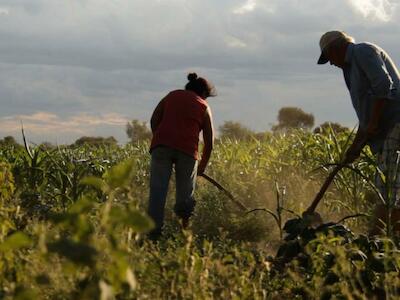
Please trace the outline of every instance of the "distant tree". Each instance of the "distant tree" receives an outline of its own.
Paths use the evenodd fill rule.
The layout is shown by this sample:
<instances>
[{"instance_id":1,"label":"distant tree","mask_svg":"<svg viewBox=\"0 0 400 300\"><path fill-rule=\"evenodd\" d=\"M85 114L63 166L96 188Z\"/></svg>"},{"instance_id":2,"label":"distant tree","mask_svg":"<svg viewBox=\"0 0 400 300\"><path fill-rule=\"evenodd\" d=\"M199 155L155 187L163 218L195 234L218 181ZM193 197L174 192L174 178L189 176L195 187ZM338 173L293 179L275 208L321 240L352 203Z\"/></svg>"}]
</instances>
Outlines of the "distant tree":
<instances>
[{"instance_id":1,"label":"distant tree","mask_svg":"<svg viewBox=\"0 0 400 300\"><path fill-rule=\"evenodd\" d=\"M104 145L111 146L117 145L117 140L113 137L111 136L106 138L102 137L91 137L85 136L76 140L72 145L73 146L80 146L85 145L96 146L96 147Z\"/></svg>"},{"instance_id":2,"label":"distant tree","mask_svg":"<svg viewBox=\"0 0 400 300\"><path fill-rule=\"evenodd\" d=\"M148 126L147 126L146 122L141 122L135 119L130 122L127 123L126 128L126 132L131 141L131 142L135 143L140 141L149 140L152 138L152 133Z\"/></svg>"},{"instance_id":3,"label":"distant tree","mask_svg":"<svg viewBox=\"0 0 400 300\"><path fill-rule=\"evenodd\" d=\"M346 132L350 129L346 127L341 125L341 124L334 122L324 122L314 129L313 133L320 133L327 132L331 128L334 133Z\"/></svg>"},{"instance_id":4,"label":"distant tree","mask_svg":"<svg viewBox=\"0 0 400 300\"><path fill-rule=\"evenodd\" d=\"M0 139L0 146L22 146L18 144L13 136L7 136L2 139Z\"/></svg>"},{"instance_id":5,"label":"distant tree","mask_svg":"<svg viewBox=\"0 0 400 300\"><path fill-rule=\"evenodd\" d=\"M57 147L49 142L45 142L47 141L43 142L39 145L41 149L46 150L51 150Z\"/></svg>"},{"instance_id":6,"label":"distant tree","mask_svg":"<svg viewBox=\"0 0 400 300\"><path fill-rule=\"evenodd\" d=\"M219 126L219 131L221 140L222 139L227 138L239 140L245 140L255 135L255 132L254 132L240 123L239 122L229 121L225 121L223 125Z\"/></svg>"},{"instance_id":7,"label":"distant tree","mask_svg":"<svg viewBox=\"0 0 400 300\"><path fill-rule=\"evenodd\" d=\"M279 110L278 117L278 124L274 125L272 128L273 131L283 131L296 128L300 128L310 130L314 125L314 116L305 112L301 109L296 107L284 107Z\"/></svg>"},{"instance_id":8,"label":"distant tree","mask_svg":"<svg viewBox=\"0 0 400 300\"><path fill-rule=\"evenodd\" d=\"M265 141L272 137L270 136L272 135L271 132L267 131L263 131L265 132L259 132L255 133L254 138L260 141Z\"/></svg>"}]
</instances>

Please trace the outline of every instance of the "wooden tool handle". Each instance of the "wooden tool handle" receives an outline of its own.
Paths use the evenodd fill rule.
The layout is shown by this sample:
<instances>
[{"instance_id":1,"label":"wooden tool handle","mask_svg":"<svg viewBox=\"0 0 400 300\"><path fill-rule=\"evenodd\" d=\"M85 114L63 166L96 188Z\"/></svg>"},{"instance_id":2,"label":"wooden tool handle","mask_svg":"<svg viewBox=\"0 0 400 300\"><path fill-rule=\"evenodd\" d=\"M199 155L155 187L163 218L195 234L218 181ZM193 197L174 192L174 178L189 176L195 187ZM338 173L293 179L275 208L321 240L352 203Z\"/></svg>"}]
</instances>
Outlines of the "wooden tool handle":
<instances>
[{"instance_id":1,"label":"wooden tool handle","mask_svg":"<svg viewBox=\"0 0 400 300\"><path fill-rule=\"evenodd\" d=\"M338 165L334 168L326 179L320 190L314 199L312 203L306 211L307 213L311 213L314 212L317 206L321 200L327 189L331 183L338 172L342 169L344 165L340 164L341 165Z\"/></svg>"},{"instance_id":2,"label":"wooden tool handle","mask_svg":"<svg viewBox=\"0 0 400 300\"><path fill-rule=\"evenodd\" d=\"M238 207L243 210L247 210L247 208L239 201L235 199L231 193L227 190L219 183L214 179L204 173L200 175L200 176L204 178L214 185L220 190L224 192Z\"/></svg>"}]
</instances>

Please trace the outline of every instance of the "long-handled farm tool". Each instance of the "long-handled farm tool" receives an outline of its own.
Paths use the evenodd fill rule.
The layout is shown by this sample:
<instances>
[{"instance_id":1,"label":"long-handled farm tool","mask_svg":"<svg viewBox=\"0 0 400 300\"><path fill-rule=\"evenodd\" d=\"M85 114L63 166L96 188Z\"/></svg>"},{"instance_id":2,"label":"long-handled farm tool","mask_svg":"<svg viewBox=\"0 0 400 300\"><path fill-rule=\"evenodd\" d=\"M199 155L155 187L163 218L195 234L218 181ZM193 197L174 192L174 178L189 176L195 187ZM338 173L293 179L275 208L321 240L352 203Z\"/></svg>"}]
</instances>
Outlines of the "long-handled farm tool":
<instances>
[{"instance_id":1,"label":"long-handled farm tool","mask_svg":"<svg viewBox=\"0 0 400 300\"><path fill-rule=\"evenodd\" d=\"M273 260L274 266L278 269L282 268L286 263L297 257L300 261L300 264L307 264L307 258L308 256L305 251L306 244L316 238L318 234L327 234L331 232L346 239L350 238L352 235L351 231L346 227L340 224L341 221L324 223L320 215L315 210L338 172L344 167L344 164L339 164L332 170L321 187L310 206L303 212L302 217L293 218L286 221L283 230L285 231L286 235L282 243L277 252L276 256Z\"/></svg>"},{"instance_id":2,"label":"long-handled farm tool","mask_svg":"<svg viewBox=\"0 0 400 300\"><path fill-rule=\"evenodd\" d=\"M338 164L330 173L321 187L320 191L318 192L310 206L304 211L302 215L304 219L307 219L311 221L311 223L322 223L322 219L320 215L316 212L315 211L316 208L322 199L326 191L337 174L344 166L343 164Z\"/></svg>"},{"instance_id":3,"label":"long-handled farm tool","mask_svg":"<svg viewBox=\"0 0 400 300\"><path fill-rule=\"evenodd\" d=\"M326 235L331 234L339 236L348 242L354 238L354 234L345 226L340 223L349 218L364 216L369 216L365 214L358 214L346 217L337 222L330 222L324 223L320 215L315 211L317 207L334 178L340 170L346 166L345 164L338 164L330 173L323 184L309 207L303 212L302 217L298 217L293 219L289 219L284 225L283 229L286 233L284 240L280 247L274 260L275 266L279 268L296 257L300 260L300 263L307 264L307 259L302 261L302 258L307 258L308 256L305 251L306 244L316 238L318 234L322 234Z\"/></svg>"},{"instance_id":4,"label":"long-handled farm tool","mask_svg":"<svg viewBox=\"0 0 400 300\"><path fill-rule=\"evenodd\" d=\"M244 211L248 211L247 210L246 206L242 204L239 200L235 199L233 195L227 190L219 183L214 179L207 175L203 173L203 174L199 175L204 178L215 186L221 191L225 193L231 200L234 203L242 210Z\"/></svg>"}]
</instances>

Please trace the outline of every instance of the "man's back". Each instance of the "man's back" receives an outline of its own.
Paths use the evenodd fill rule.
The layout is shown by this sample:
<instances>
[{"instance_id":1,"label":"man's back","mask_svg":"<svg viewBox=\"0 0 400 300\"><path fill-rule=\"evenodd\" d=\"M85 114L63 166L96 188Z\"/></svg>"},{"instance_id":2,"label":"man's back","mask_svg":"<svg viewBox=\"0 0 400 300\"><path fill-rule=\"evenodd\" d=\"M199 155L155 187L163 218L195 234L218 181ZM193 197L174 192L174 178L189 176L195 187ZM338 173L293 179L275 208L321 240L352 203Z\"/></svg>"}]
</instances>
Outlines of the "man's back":
<instances>
[{"instance_id":1,"label":"man's back","mask_svg":"<svg viewBox=\"0 0 400 300\"><path fill-rule=\"evenodd\" d=\"M352 102L358 117L361 128L366 128L370 119L375 101L379 99L387 99L387 103L383 112L380 124L381 132L372 140L369 143L373 151L378 151L382 147L382 143L389 130L398 122L400 122L400 75L394 63L387 53L378 46L370 43L349 44L346 54L345 60L346 64L343 70L345 80L351 96Z\"/></svg>"}]
</instances>

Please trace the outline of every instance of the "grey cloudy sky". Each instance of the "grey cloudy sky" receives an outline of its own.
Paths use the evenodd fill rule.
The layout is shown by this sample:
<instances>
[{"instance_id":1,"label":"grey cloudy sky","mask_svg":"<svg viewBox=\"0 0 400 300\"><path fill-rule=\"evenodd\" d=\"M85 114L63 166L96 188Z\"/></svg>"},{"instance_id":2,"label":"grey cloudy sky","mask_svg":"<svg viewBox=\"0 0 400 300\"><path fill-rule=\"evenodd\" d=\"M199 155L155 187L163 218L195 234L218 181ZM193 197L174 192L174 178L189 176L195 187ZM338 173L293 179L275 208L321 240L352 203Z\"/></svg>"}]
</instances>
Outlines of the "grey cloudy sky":
<instances>
[{"instance_id":1,"label":"grey cloudy sky","mask_svg":"<svg viewBox=\"0 0 400 300\"><path fill-rule=\"evenodd\" d=\"M326 121L335 121L352 127L357 123L340 70L327 65L317 67L316 62L319 55L318 41L323 32L333 29L344 30L355 37L356 41L370 41L378 44L390 54L394 61L400 63L400 1L374 0L192 0L0 0L0 136L12 135L20 137L21 119L30 140L38 142L67 143L83 135L115 136L122 142L126 141L124 129L126 122L131 119L148 120L156 104L168 91L185 86L187 73L192 70L209 79L216 85L219 96L210 100L217 126L228 120L237 120L255 130L267 130L275 122L278 110L284 106L296 106L314 114L317 124Z\"/></svg>"}]
</instances>

